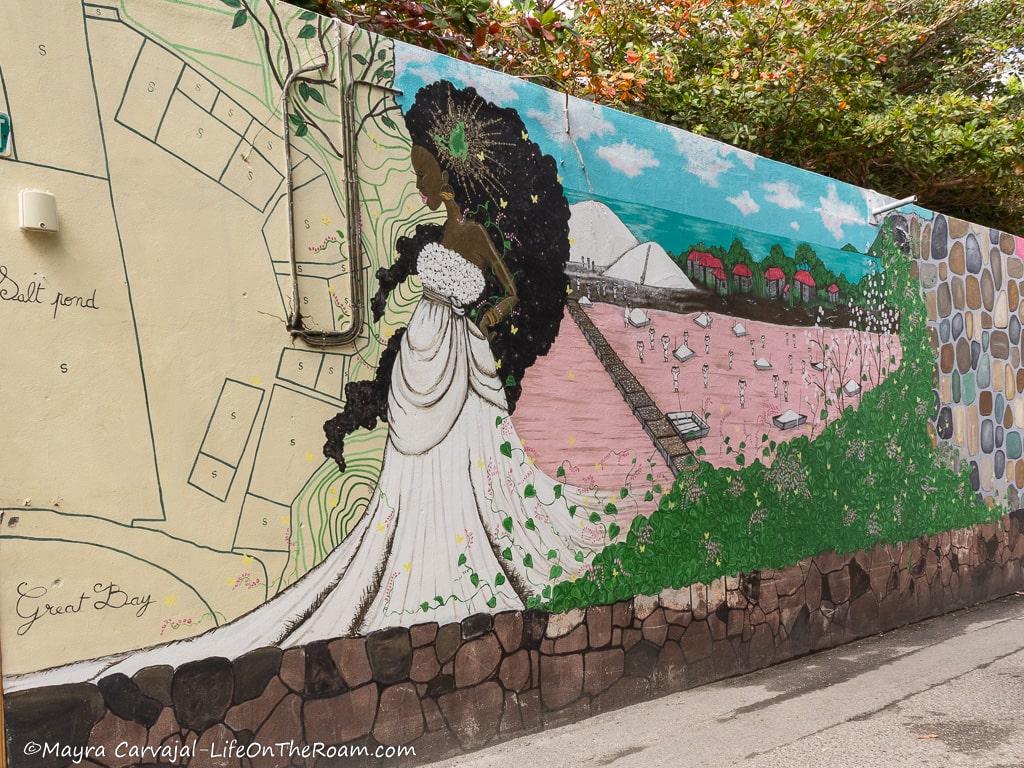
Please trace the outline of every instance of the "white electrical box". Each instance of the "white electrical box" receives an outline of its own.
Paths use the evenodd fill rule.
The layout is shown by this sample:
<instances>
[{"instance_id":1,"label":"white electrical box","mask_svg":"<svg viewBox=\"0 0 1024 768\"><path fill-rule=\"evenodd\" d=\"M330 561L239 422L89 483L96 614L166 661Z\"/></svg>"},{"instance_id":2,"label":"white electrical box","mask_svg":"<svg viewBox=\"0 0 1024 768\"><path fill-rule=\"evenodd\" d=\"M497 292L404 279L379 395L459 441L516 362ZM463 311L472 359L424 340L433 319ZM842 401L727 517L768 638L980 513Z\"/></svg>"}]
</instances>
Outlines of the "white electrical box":
<instances>
[{"instance_id":1,"label":"white electrical box","mask_svg":"<svg viewBox=\"0 0 1024 768\"><path fill-rule=\"evenodd\" d=\"M58 232L59 226L56 198L53 194L39 190L26 189L19 192L19 225L21 229L26 230L48 232Z\"/></svg>"}]
</instances>

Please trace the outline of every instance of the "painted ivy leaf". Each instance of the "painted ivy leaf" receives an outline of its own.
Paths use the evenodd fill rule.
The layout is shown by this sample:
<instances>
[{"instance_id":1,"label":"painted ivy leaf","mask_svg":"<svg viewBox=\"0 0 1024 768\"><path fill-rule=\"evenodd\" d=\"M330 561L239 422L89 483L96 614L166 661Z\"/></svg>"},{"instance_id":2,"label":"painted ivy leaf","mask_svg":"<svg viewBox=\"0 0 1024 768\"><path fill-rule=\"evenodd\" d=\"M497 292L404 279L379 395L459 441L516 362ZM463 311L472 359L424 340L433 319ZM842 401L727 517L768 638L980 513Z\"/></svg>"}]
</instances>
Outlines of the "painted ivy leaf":
<instances>
[{"instance_id":1,"label":"painted ivy leaf","mask_svg":"<svg viewBox=\"0 0 1024 768\"><path fill-rule=\"evenodd\" d=\"M461 567L462 565L466 564L467 560L465 553L461 554L458 559L457 566Z\"/></svg>"},{"instance_id":2,"label":"painted ivy leaf","mask_svg":"<svg viewBox=\"0 0 1024 768\"><path fill-rule=\"evenodd\" d=\"M617 507L614 503L610 502L605 505L604 512L609 515L617 514Z\"/></svg>"},{"instance_id":3,"label":"painted ivy leaf","mask_svg":"<svg viewBox=\"0 0 1024 768\"><path fill-rule=\"evenodd\" d=\"M471 584L476 588L479 584L479 577L477 573L473 572L470 577Z\"/></svg>"},{"instance_id":4,"label":"painted ivy leaf","mask_svg":"<svg viewBox=\"0 0 1024 768\"><path fill-rule=\"evenodd\" d=\"M508 441L506 441L500 445L500 451L505 457L511 458L512 452L511 443Z\"/></svg>"},{"instance_id":5,"label":"painted ivy leaf","mask_svg":"<svg viewBox=\"0 0 1024 768\"><path fill-rule=\"evenodd\" d=\"M653 492L657 494L661 494L663 492L662 490L662 486L659 484L655 484L653 487Z\"/></svg>"},{"instance_id":6,"label":"painted ivy leaf","mask_svg":"<svg viewBox=\"0 0 1024 768\"><path fill-rule=\"evenodd\" d=\"M560 565L556 564L551 567L549 574L549 579L555 579L559 577L563 573L563 569Z\"/></svg>"},{"instance_id":7,"label":"painted ivy leaf","mask_svg":"<svg viewBox=\"0 0 1024 768\"><path fill-rule=\"evenodd\" d=\"M367 60L365 56L357 53L352 55L352 58L359 63L363 65L367 65Z\"/></svg>"},{"instance_id":8,"label":"painted ivy leaf","mask_svg":"<svg viewBox=\"0 0 1024 768\"><path fill-rule=\"evenodd\" d=\"M438 606L443 605L444 601L443 597L439 595L438 595L433 599L437 602Z\"/></svg>"},{"instance_id":9,"label":"painted ivy leaf","mask_svg":"<svg viewBox=\"0 0 1024 768\"><path fill-rule=\"evenodd\" d=\"M516 386L516 380L511 374L506 377L505 382L505 386L510 386L508 387Z\"/></svg>"},{"instance_id":10,"label":"painted ivy leaf","mask_svg":"<svg viewBox=\"0 0 1024 768\"><path fill-rule=\"evenodd\" d=\"M571 505L568 510L569 512L570 517L575 517L578 508L577 505Z\"/></svg>"},{"instance_id":11,"label":"painted ivy leaf","mask_svg":"<svg viewBox=\"0 0 1024 768\"><path fill-rule=\"evenodd\" d=\"M423 612L427 612L429 609L429 603L425 601L420 604L420 607Z\"/></svg>"},{"instance_id":12,"label":"painted ivy leaf","mask_svg":"<svg viewBox=\"0 0 1024 768\"><path fill-rule=\"evenodd\" d=\"M615 523L610 523L608 530L608 534L611 539L615 539L619 534L621 529L619 525Z\"/></svg>"},{"instance_id":13,"label":"painted ivy leaf","mask_svg":"<svg viewBox=\"0 0 1024 768\"><path fill-rule=\"evenodd\" d=\"M309 21L316 19L316 14L312 11L305 11L299 15L300 20Z\"/></svg>"},{"instance_id":14,"label":"painted ivy leaf","mask_svg":"<svg viewBox=\"0 0 1024 768\"><path fill-rule=\"evenodd\" d=\"M504 574L499 572L495 575L494 580L494 586L501 586L506 583L506 578Z\"/></svg>"},{"instance_id":15,"label":"painted ivy leaf","mask_svg":"<svg viewBox=\"0 0 1024 768\"><path fill-rule=\"evenodd\" d=\"M511 550L511 548L507 547L501 551L502 556L505 560L512 561L513 557Z\"/></svg>"},{"instance_id":16,"label":"painted ivy leaf","mask_svg":"<svg viewBox=\"0 0 1024 768\"><path fill-rule=\"evenodd\" d=\"M544 587L542 591L542 598L546 600L551 598L551 586L549 585Z\"/></svg>"},{"instance_id":17,"label":"painted ivy leaf","mask_svg":"<svg viewBox=\"0 0 1024 768\"><path fill-rule=\"evenodd\" d=\"M560 465L557 469L556 472L556 477L560 478L564 477L566 473L565 472L564 467Z\"/></svg>"},{"instance_id":18,"label":"painted ivy leaf","mask_svg":"<svg viewBox=\"0 0 1024 768\"><path fill-rule=\"evenodd\" d=\"M629 491L626 487L622 487L619 492L620 498L625 498L629 495Z\"/></svg>"},{"instance_id":19,"label":"painted ivy leaf","mask_svg":"<svg viewBox=\"0 0 1024 768\"><path fill-rule=\"evenodd\" d=\"M500 416L497 416L495 420L495 426L498 427L503 423L504 418Z\"/></svg>"},{"instance_id":20,"label":"painted ivy leaf","mask_svg":"<svg viewBox=\"0 0 1024 768\"><path fill-rule=\"evenodd\" d=\"M486 602L486 605L493 610L496 606L496 597L492 595Z\"/></svg>"},{"instance_id":21,"label":"painted ivy leaf","mask_svg":"<svg viewBox=\"0 0 1024 768\"><path fill-rule=\"evenodd\" d=\"M536 496L536 490L533 484L527 484L524 490L524 496L527 498L531 498Z\"/></svg>"},{"instance_id":22,"label":"painted ivy leaf","mask_svg":"<svg viewBox=\"0 0 1024 768\"><path fill-rule=\"evenodd\" d=\"M291 113L288 117L290 123L296 127L305 124L304 118L300 115L295 113Z\"/></svg>"},{"instance_id":23,"label":"painted ivy leaf","mask_svg":"<svg viewBox=\"0 0 1024 768\"><path fill-rule=\"evenodd\" d=\"M532 609L537 608L540 604L540 599L537 595L532 595L527 598L526 607Z\"/></svg>"},{"instance_id":24,"label":"painted ivy leaf","mask_svg":"<svg viewBox=\"0 0 1024 768\"><path fill-rule=\"evenodd\" d=\"M221 0L224 4L230 7L235 8L241 8L241 0Z\"/></svg>"},{"instance_id":25,"label":"painted ivy leaf","mask_svg":"<svg viewBox=\"0 0 1024 768\"><path fill-rule=\"evenodd\" d=\"M706 450L703 446L699 446L695 452L695 455L700 456L702 456L706 454Z\"/></svg>"},{"instance_id":26,"label":"painted ivy leaf","mask_svg":"<svg viewBox=\"0 0 1024 768\"><path fill-rule=\"evenodd\" d=\"M304 98L313 100L321 104L321 105L325 105L325 101L324 98L320 92L314 88L308 86Z\"/></svg>"},{"instance_id":27,"label":"painted ivy leaf","mask_svg":"<svg viewBox=\"0 0 1024 768\"><path fill-rule=\"evenodd\" d=\"M654 497L654 493L649 490L645 493L644 497L644 501L648 502L653 501Z\"/></svg>"},{"instance_id":28,"label":"painted ivy leaf","mask_svg":"<svg viewBox=\"0 0 1024 768\"><path fill-rule=\"evenodd\" d=\"M535 522L532 518L528 518L524 524L527 529L532 531L536 531L536 526Z\"/></svg>"},{"instance_id":29,"label":"painted ivy leaf","mask_svg":"<svg viewBox=\"0 0 1024 768\"><path fill-rule=\"evenodd\" d=\"M575 560L578 562L584 562L585 558L584 553L581 551L577 551L575 555Z\"/></svg>"},{"instance_id":30,"label":"painted ivy leaf","mask_svg":"<svg viewBox=\"0 0 1024 768\"><path fill-rule=\"evenodd\" d=\"M534 566L532 556L529 552L524 557L522 562L523 562L524 567L531 568Z\"/></svg>"},{"instance_id":31,"label":"painted ivy leaf","mask_svg":"<svg viewBox=\"0 0 1024 768\"><path fill-rule=\"evenodd\" d=\"M240 9L235 13L232 24L232 29L238 28L244 25L248 18L248 12L244 9Z\"/></svg>"},{"instance_id":32,"label":"painted ivy leaf","mask_svg":"<svg viewBox=\"0 0 1024 768\"><path fill-rule=\"evenodd\" d=\"M735 462L737 465L742 466L745 464L745 457L742 453L736 455Z\"/></svg>"},{"instance_id":33,"label":"painted ivy leaf","mask_svg":"<svg viewBox=\"0 0 1024 768\"><path fill-rule=\"evenodd\" d=\"M308 134L308 126L304 123L297 127L294 132L296 137L302 137Z\"/></svg>"},{"instance_id":34,"label":"painted ivy leaf","mask_svg":"<svg viewBox=\"0 0 1024 768\"><path fill-rule=\"evenodd\" d=\"M380 61L384 61L386 57L386 53L385 50L380 50L378 54L378 58Z\"/></svg>"},{"instance_id":35,"label":"painted ivy leaf","mask_svg":"<svg viewBox=\"0 0 1024 768\"><path fill-rule=\"evenodd\" d=\"M310 39L316 36L317 32L316 27L311 24L306 24L301 29L298 34L298 38L303 39Z\"/></svg>"},{"instance_id":36,"label":"painted ivy leaf","mask_svg":"<svg viewBox=\"0 0 1024 768\"><path fill-rule=\"evenodd\" d=\"M511 533L513 526L513 521L511 516L506 516L502 522L502 526L507 532Z\"/></svg>"},{"instance_id":37,"label":"painted ivy leaf","mask_svg":"<svg viewBox=\"0 0 1024 768\"><path fill-rule=\"evenodd\" d=\"M648 482L653 482L653 475L650 473L649 472L646 476L647 483Z\"/></svg>"},{"instance_id":38,"label":"painted ivy leaf","mask_svg":"<svg viewBox=\"0 0 1024 768\"><path fill-rule=\"evenodd\" d=\"M547 554L547 559L552 560L552 559L556 559L558 555L557 550L553 549L550 549Z\"/></svg>"},{"instance_id":39,"label":"painted ivy leaf","mask_svg":"<svg viewBox=\"0 0 1024 768\"><path fill-rule=\"evenodd\" d=\"M596 512L592 512L588 518L591 523L596 523L600 522L600 515Z\"/></svg>"},{"instance_id":40,"label":"painted ivy leaf","mask_svg":"<svg viewBox=\"0 0 1024 768\"><path fill-rule=\"evenodd\" d=\"M392 129L397 129L397 124L391 118L386 115L381 117L381 122L388 127Z\"/></svg>"},{"instance_id":41,"label":"painted ivy leaf","mask_svg":"<svg viewBox=\"0 0 1024 768\"><path fill-rule=\"evenodd\" d=\"M562 484L556 484L553 488L555 500L561 498L562 494Z\"/></svg>"}]
</instances>

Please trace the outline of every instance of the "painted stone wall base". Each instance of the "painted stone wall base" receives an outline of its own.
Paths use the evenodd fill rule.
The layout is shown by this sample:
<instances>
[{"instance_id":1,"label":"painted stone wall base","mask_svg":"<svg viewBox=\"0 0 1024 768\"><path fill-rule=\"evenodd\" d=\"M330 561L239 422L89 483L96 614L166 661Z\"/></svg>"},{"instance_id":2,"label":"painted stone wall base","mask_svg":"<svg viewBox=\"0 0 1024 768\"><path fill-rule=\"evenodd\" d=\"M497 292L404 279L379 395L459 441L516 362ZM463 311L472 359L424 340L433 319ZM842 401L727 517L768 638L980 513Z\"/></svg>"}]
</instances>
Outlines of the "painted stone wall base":
<instances>
[{"instance_id":1,"label":"painted stone wall base","mask_svg":"<svg viewBox=\"0 0 1024 768\"><path fill-rule=\"evenodd\" d=\"M148 667L130 678L117 674L93 684L59 686L15 693L5 697L11 766L58 766L71 760L23 754L29 741L104 746L106 757L93 757L93 763L112 767L145 763L173 764L173 760L114 756L118 742L157 748L194 744L194 756L178 765L246 767L414 764L481 747L496 740L563 724L650 698L731 676L1024 589L1024 513L1015 513L998 522L842 556L827 552L781 570L766 570L609 605L551 615L531 611L472 616L457 624L388 629L363 638L344 638L287 650L264 648L237 659L210 658L178 667ZM358 760L287 756L221 757L229 743L271 745L286 742L363 747L412 745L416 758Z\"/></svg>"}]
</instances>

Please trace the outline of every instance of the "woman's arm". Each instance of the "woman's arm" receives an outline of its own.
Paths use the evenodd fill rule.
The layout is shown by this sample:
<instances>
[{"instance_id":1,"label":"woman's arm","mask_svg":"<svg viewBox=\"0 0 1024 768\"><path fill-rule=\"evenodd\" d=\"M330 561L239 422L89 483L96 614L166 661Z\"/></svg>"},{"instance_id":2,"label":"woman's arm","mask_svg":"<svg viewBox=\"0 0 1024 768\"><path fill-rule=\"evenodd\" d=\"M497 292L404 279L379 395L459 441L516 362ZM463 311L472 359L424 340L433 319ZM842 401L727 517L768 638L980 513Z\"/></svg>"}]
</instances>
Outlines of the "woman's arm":
<instances>
[{"instance_id":1,"label":"woman's arm","mask_svg":"<svg viewBox=\"0 0 1024 768\"><path fill-rule=\"evenodd\" d=\"M497 251L486 230L480 229L481 249L484 253L488 265L505 293L503 298L485 312L480 324L481 330L487 335L490 328L504 320L512 311L519 301L515 280L505 261Z\"/></svg>"}]
</instances>

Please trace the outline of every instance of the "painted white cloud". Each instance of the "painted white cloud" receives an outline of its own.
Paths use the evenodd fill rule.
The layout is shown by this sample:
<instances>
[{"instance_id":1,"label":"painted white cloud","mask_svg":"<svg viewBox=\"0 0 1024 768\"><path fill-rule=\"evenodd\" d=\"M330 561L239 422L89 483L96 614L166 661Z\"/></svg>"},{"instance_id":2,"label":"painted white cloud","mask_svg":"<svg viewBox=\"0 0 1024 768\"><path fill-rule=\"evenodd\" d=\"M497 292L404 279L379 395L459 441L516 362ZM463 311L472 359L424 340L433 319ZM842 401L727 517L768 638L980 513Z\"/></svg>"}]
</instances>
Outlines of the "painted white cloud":
<instances>
[{"instance_id":1,"label":"painted white cloud","mask_svg":"<svg viewBox=\"0 0 1024 768\"><path fill-rule=\"evenodd\" d=\"M722 148L726 145L683 131L670 129L677 151L685 158L685 169L690 173L696 176L703 184L715 188L719 187L719 177L734 167L732 161L723 156Z\"/></svg>"},{"instance_id":2,"label":"painted white cloud","mask_svg":"<svg viewBox=\"0 0 1024 768\"><path fill-rule=\"evenodd\" d=\"M406 75L414 77L428 84L444 78L461 87L474 87L482 97L500 104L517 100L519 96L517 89L520 81L513 77L481 67L459 66L447 66L452 63L448 58L419 47L398 43L395 47L396 69Z\"/></svg>"},{"instance_id":3,"label":"painted white cloud","mask_svg":"<svg viewBox=\"0 0 1024 768\"><path fill-rule=\"evenodd\" d=\"M456 73L450 73L450 79L458 85L474 87L481 96L500 105L516 100L520 97L516 88L519 82L516 78L483 68L472 68L465 71L465 77L462 72Z\"/></svg>"},{"instance_id":4,"label":"painted white cloud","mask_svg":"<svg viewBox=\"0 0 1024 768\"><path fill-rule=\"evenodd\" d=\"M615 169L631 178L635 178L641 174L648 168L657 167L660 163L651 151L645 148L637 147L628 141L624 140L616 144L603 146L597 149L597 155L606 161Z\"/></svg>"},{"instance_id":5,"label":"painted white cloud","mask_svg":"<svg viewBox=\"0 0 1024 768\"><path fill-rule=\"evenodd\" d=\"M761 188L766 191L765 200L781 208L791 210L803 207L803 203L799 197L799 189L794 185L786 181L762 183Z\"/></svg>"},{"instance_id":6,"label":"painted white cloud","mask_svg":"<svg viewBox=\"0 0 1024 768\"><path fill-rule=\"evenodd\" d=\"M815 210L819 215L824 226L834 237L838 242L845 239L843 227L847 225L865 224L867 220L866 216L855 206L840 199L836 185L831 183L828 188L828 194L824 197L819 197L819 206Z\"/></svg>"},{"instance_id":7,"label":"painted white cloud","mask_svg":"<svg viewBox=\"0 0 1024 768\"><path fill-rule=\"evenodd\" d=\"M615 134L615 128L605 117L601 107L581 99L570 97L568 101L568 118L570 134L566 134L566 102L564 94L553 92L547 92L547 109L531 109L526 112L527 117L539 123L553 140L562 145L569 145L570 139L585 140L595 137L602 137Z\"/></svg>"},{"instance_id":8,"label":"painted white cloud","mask_svg":"<svg viewBox=\"0 0 1024 768\"><path fill-rule=\"evenodd\" d=\"M800 231L800 223L794 220L790 222L790 227L795 231Z\"/></svg>"},{"instance_id":9,"label":"painted white cloud","mask_svg":"<svg viewBox=\"0 0 1024 768\"><path fill-rule=\"evenodd\" d=\"M734 156L744 165L750 170L754 170L756 162L757 155L746 150L728 145L721 145L720 152L723 156Z\"/></svg>"},{"instance_id":10,"label":"painted white cloud","mask_svg":"<svg viewBox=\"0 0 1024 768\"><path fill-rule=\"evenodd\" d=\"M437 61L440 55L421 47L396 41L394 49L396 64L399 68L406 66L413 63L432 63Z\"/></svg>"},{"instance_id":11,"label":"painted white cloud","mask_svg":"<svg viewBox=\"0 0 1024 768\"><path fill-rule=\"evenodd\" d=\"M748 190L744 190L738 195L726 198L726 200L737 208L741 212L744 217L759 212L760 207L750 194Z\"/></svg>"}]
</instances>

